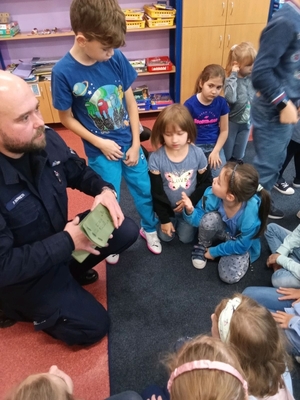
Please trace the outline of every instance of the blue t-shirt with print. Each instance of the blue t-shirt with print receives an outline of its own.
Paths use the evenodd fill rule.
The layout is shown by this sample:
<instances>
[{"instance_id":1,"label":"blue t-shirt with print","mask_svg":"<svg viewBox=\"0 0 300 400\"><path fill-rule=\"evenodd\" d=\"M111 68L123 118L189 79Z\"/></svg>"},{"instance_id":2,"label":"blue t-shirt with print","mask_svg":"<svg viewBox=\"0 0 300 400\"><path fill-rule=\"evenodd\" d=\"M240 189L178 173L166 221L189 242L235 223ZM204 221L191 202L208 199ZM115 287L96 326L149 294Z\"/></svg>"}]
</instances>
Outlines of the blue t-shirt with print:
<instances>
[{"instance_id":1,"label":"blue t-shirt with print","mask_svg":"<svg viewBox=\"0 0 300 400\"><path fill-rule=\"evenodd\" d=\"M71 108L75 119L79 121L84 127L97 136L106 139L111 139L121 146L126 146L131 145L132 140L132 136L127 108L124 94L130 87L136 78L137 74L121 51L116 49L113 56L107 62L97 62L90 66L85 66L74 59L69 52L55 65L52 71L51 86L54 107L59 110L63 111ZM101 152L100 150L87 141L83 140L85 150L87 157L97 157Z\"/></svg>"},{"instance_id":2,"label":"blue t-shirt with print","mask_svg":"<svg viewBox=\"0 0 300 400\"><path fill-rule=\"evenodd\" d=\"M220 131L219 123L220 121L220 117L229 113L229 107L225 98L219 96L214 99L210 105L204 105L198 100L197 95L193 95L192 97L187 100L184 104L190 112L197 128L197 133L196 144L214 144L217 142Z\"/></svg>"}]
</instances>

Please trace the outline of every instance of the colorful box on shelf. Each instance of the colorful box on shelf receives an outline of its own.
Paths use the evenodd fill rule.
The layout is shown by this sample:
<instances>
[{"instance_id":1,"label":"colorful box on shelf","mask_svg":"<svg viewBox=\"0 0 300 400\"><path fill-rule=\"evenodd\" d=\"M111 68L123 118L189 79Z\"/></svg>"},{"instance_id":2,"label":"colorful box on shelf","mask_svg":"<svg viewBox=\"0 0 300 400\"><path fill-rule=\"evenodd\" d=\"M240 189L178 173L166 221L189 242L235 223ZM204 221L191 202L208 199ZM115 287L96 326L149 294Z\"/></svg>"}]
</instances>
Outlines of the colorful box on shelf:
<instances>
[{"instance_id":1,"label":"colorful box on shelf","mask_svg":"<svg viewBox=\"0 0 300 400\"><path fill-rule=\"evenodd\" d=\"M20 30L17 20L13 22L0 24L0 37L12 37L16 35Z\"/></svg>"},{"instance_id":2,"label":"colorful box on shelf","mask_svg":"<svg viewBox=\"0 0 300 400\"><path fill-rule=\"evenodd\" d=\"M125 20L128 21L143 20L144 16L144 10L142 9L124 9L122 10L125 15Z\"/></svg>"},{"instance_id":3,"label":"colorful box on shelf","mask_svg":"<svg viewBox=\"0 0 300 400\"><path fill-rule=\"evenodd\" d=\"M145 5L144 7L145 13L149 15L152 18L159 18L157 19L166 18L174 18L176 13L176 11L174 8L170 9L157 9L155 6L151 5Z\"/></svg>"},{"instance_id":4,"label":"colorful box on shelf","mask_svg":"<svg viewBox=\"0 0 300 400\"><path fill-rule=\"evenodd\" d=\"M161 92L157 93L152 93L150 96L151 105L151 109L155 110L167 107L167 106L172 104L174 103L171 97L169 92Z\"/></svg>"},{"instance_id":5,"label":"colorful box on shelf","mask_svg":"<svg viewBox=\"0 0 300 400\"><path fill-rule=\"evenodd\" d=\"M145 28L146 21L144 20L142 21L126 21L126 25L128 30L133 29L141 29Z\"/></svg>"},{"instance_id":6,"label":"colorful box on shelf","mask_svg":"<svg viewBox=\"0 0 300 400\"><path fill-rule=\"evenodd\" d=\"M146 63L148 72L154 72L171 71L173 67L173 65L168 56L162 56L158 57L154 57L146 58Z\"/></svg>"},{"instance_id":7,"label":"colorful box on shelf","mask_svg":"<svg viewBox=\"0 0 300 400\"><path fill-rule=\"evenodd\" d=\"M132 66L138 73L147 72L146 60L145 58L143 59L130 59L128 60L129 62Z\"/></svg>"},{"instance_id":8,"label":"colorful box on shelf","mask_svg":"<svg viewBox=\"0 0 300 400\"><path fill-rule=\"evenodd\" d=\"M175 18L174 17L170 18L151 18L149 15L145 14L145 18L146 24L149 28L159 27L168 26L173 26Z\"/></svg>"},{"instance_id":9,"label":"colorful box on shelf","mask_svg":"<svg viewBox=\"0 0 300 400\"><path fill-rule=\"evenodd\" d=\"M133 89L133 93L136 100L137 101L144 101L144 100L149 98L149 89L147 85L143 85L138 87L137 87Z\"/></svg>"}]
</instances>

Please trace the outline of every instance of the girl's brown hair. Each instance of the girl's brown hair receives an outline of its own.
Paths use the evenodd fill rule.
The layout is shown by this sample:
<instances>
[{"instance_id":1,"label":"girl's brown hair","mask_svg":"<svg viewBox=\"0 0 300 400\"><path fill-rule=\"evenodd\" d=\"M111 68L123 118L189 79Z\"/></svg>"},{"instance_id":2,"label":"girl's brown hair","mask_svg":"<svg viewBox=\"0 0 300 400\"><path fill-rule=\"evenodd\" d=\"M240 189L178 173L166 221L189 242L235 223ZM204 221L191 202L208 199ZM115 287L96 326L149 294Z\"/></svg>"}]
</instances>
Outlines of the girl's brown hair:
<instances>
[{"instance_id":1,"label":"girl's brown hair","mask_svg":"<svg viewBox=\"0 0 300 400\"><path fill-rule=\"evenodd\" d=\"M285 341L281 332L271 314L266 308L256 302L256 301L241 294L234 294L232 298L239 297L241 302L234 312L231 319L229 331L229 339L227 343L234 346L236 354L243 369L248 383L249 394L261 398L275 395L284 384L281 375L286 371L286 363L289 357L285 349ZM217 320L230 299L223 299L217 306L215 310L215 315Z\"/></svg>"},{"instance_id":2,"label":"girl's brown hair","mask_svg":"<svg viewBox=\"0 0 300 400\"><path fill-rule=\"evenodd\" d=\"M242 384L237 378L224 371L202 369L200 370L195 370L184 373L174 379L170 391L170 396L171 400L206 400L210 399L219 400L245 400L245 393ZM180 366L186 363L198 360L204 360L217 361L229 364L233 367L244 377L244 374L236 356L230 346L225 345L218 339L206 336L199 336L185 343L177 353L170 355L166 363L171 373Z\"/></svg>"},{"instance_id":3,"label":"girl's brown hair","mask_svg":"<svg viewBox=\"0 0 300 400\"><path fill-rule=\"evenodd\" d=\"M116 0L73 0L71 4L70 11L71 26L75 34L82 33L88 41L96 40L109 47L118 48L125 45L126 23L125 16Z\"/></svg>"},{"instance_id":4,"label":"girl's brown hair","mask_svg":"<svg viewBox=\"0 0 300 400\"><path fill-rule=\"evenodd\" d=\"M197 132L195 124L191 115L187 108L181 104L175 103L163 109L156 120L153 127L151 135L151 144L156 150L159 146L164 144L164 138L163 136L167 128L175 129L177 125L182 131L187 132L188 136L188 142L194 143L197 135Z\"/></svg>"},{"instance_id":5,"label":"girl's brown hair","mask_svg":"<svg viewBox=\"0 0 300 400\"><path fill-rule=\"evenodd\" d=\"M249 66L253 64L255 60L257 53L257 52L254 47L250 42L243 42L238 45L233 46L229 52L229 53L225 70L226 72L226 76L229 77L231 73L233 63L236 62L242 67Z\"/></svg>"},{"instance_id":6,"label":"girl's brown hair","mask_svg":"<svg viewBox=\"0 0 300 400\"><path fill-rule=\"evenodd\" d=\"M68 400L75 400L74 396L69 393L56 385L47 377L47 374L35 374L37 375L32 375L27 378L7 395L4 400Z\"/></svg>"},{"instance_id":7,"label":"girl's brown hair","mask_svg":"<svg viewBox=\"0 0 300 400\"><path fill-rule=\"evenodd\" d=\"M224 170L224 176L228 183L228 192L234 195L238 202L243 202L247 201L256 194L261 197L261 201L259 209L259 216L261 223L260 228L254 238L258 237L265 231L271 202L269 193L261 187L259 189L259 176L257 171L251 164L243 163L227 162L223 168Z\"/></svg>"},{"instance_id":8,"label":"girl's brown hair","mask_svg":"<svg viewBox=\"0 0 300 400\"><path fill-rule=\"evenodd\" d=\"M200 85L202 85L210 79L220 77L222 80L224 86L225 78L225 72L224 68L220 65L216 64L210 64L205 67L198 77L196 81L194 90L194 94L200 93L201 89Z\"/></svg>"}]
</instances>

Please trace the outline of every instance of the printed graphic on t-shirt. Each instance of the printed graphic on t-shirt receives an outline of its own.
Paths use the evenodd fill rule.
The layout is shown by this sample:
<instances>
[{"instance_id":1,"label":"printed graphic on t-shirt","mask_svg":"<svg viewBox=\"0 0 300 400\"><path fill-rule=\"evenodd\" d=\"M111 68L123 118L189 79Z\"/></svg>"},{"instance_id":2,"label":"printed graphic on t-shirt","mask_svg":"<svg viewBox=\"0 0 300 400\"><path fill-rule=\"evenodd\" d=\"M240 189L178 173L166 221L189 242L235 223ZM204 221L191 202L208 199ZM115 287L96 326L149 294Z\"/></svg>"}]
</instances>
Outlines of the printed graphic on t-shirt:
<instances>
[{"instance_id":1,"label":"printed graphic on t-shirt","mask_svg":"<svg viewBox=\"0 0 300 400\"><path fill-rule=\"evenodd\" d=\"M165 177L168 181L169 182L168 186L171 190L175 191L181 188L188 189L191 185L191 179L190 179L192 176L194 171L192 170L188 170L190 171L185 171L181 173L177 173L179 174L169 172L165 173Z\"/></svg>"},{"instance_id":2,"label":"printed graphic on t-shirt","mask_svg":"<svg viewBox=\"0 0 300 400\"><path fill-rule=\"evenodd\" d=\"M218 118L214 113L209 111L210 112L205 111L207 112L200 113L197 118L194 118L194 121L196 125L206 125L215 124L218 122Z\"/></svg>"},{"instance_id":3,"label":"printed graphic on t-shirt","mask_svg":"<svg viewBox=\"0 0 300 400\"><path fill-rule=\"evenodd\" d=\"M127 112L123 105L122 101L124 94L122 85L106 85L96 89L93 84L86 81L76 83L73 87L73 95L77 97L83 96L85 100L85 105L88 115L93 121L96 127L100 130L102 134L109 133L109 131L129 126L129 117Z\"/></svg>"}]
</instances>

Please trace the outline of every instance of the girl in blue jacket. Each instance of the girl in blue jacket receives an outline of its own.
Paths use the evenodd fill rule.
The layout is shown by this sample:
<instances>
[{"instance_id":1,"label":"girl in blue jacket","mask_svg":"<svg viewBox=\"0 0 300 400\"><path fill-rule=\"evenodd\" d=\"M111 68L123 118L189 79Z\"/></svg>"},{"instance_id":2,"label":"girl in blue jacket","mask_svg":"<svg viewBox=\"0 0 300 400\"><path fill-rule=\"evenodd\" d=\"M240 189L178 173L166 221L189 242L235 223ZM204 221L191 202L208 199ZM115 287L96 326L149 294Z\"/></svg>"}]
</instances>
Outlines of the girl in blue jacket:
<instances>
[{"instance_id":1,"label":"girl in blue jacket","mask_svg":"<svg viewBox=\"0 0 300 400\"><path fill-rule=\"evenodd\" d=\"M258 259L261 250L261 246L259 237L265 229L270 207L270 195L258 182L258 173L252 165L240 163L228 162L222 169L220 175L213 179L212 187L207 188L202 198L194 208L190 199L182 192L182 197L185 208L183 214L184 219L193 226L198 227L198 244L194 246L192 254L192 263L195 268L200 269L205 267L208 259L213 260L217 257L221 257L218 266L219 276L224 282L232 284L238 282L248 270L249 264Z\"/></svg>"}]
</instances>

